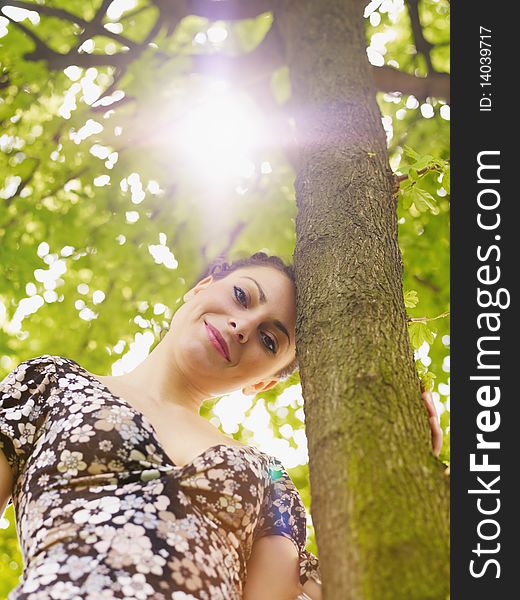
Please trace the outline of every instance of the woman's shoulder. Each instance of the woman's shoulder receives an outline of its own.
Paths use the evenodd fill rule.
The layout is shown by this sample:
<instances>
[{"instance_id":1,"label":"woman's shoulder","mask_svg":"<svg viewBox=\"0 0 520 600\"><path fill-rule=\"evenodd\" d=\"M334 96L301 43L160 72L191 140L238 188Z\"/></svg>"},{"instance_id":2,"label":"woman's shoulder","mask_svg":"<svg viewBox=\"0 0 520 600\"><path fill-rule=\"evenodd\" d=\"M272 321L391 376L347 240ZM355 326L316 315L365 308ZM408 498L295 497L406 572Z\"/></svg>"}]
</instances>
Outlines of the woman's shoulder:
<instances>
[{"instance_id":1,"label":"woman's shoulder","mask_svg":"<svg viewBox=\"0 0 520 600\"><path fill-rule=\"evenodd\" d=\"M20 380L32 375L35 373L46 372L51 372L56 370L56 359L60 357L44 354L39 356L27 359L20 362L10 371L5 375L5 379L13 379Z\"/></svg>"},{"instance_id":2,"label":"woman's shoulder","mask_svg":"<svg viewBox=\"0 0 520 600\"><path fill-rule=\"evenodd\" d=\"M26 386L34 382L43 380L47 383L51 380L58 378L64 373L77 369L79 366L77 362L60 355L44 354L20 361L11 371L0 373L0 383L2 383L2 387L9 387L13 384L25 385Z\"/></svg>"}]
</instances>

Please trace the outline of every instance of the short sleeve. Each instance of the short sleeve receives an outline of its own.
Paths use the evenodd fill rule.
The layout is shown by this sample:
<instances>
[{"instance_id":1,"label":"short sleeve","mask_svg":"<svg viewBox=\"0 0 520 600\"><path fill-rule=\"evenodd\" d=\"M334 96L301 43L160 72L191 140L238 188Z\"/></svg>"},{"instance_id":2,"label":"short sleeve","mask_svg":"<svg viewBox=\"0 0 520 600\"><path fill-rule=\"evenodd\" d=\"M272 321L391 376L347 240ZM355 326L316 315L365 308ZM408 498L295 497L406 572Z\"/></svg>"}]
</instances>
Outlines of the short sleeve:
<instances>
[{"instance_id":1,"label":"short sleeve","mask_svg":"<svg viewBox=\"0 0 520 600\"><path fill-rule=\"evenodd\" d=\"M44 355L21 363L0 381L0 448L4 453L13 472L15 482L27 459L31 454L44 410L43 395L50 381L50 376L55 370L55 366L49 355ZM12 505L12 497L7 503Z\"/></svg>"},{"instance_id":2,"label":"short sleeve","mask_svg":"<svg viewBox=\"0 0 520 600\"><path fill-rule=\"evenodd\" d=\"M300 581L302 585L309 579L313 579L321 585L321 577L318 558L305 548L307 536L306 523L307 518L305 506L297 489L281 462L273 457L269 470L269 484L265 496L260 517L254 535L254 540L267 535L281 535L292 540L296 546L299 554L300 572Z\"/></svg>"}]
</instances>

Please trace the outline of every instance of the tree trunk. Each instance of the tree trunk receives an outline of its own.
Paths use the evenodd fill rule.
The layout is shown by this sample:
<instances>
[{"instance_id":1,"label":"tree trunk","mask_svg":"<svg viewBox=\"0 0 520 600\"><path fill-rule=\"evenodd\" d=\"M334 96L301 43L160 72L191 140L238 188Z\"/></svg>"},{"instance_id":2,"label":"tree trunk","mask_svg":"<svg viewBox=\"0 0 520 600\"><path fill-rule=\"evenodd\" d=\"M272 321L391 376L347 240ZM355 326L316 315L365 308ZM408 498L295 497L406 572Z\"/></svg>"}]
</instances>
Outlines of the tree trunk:
<instances>
[{"instance_id":1,"label":"tree trunk","mask_svg":"<svg viewBox=\"0 0 520 600\"><path fill-rule=\"evenodd\" d=\"M285 42L292 88L299 155L296 182L297 206L295 264L297 279L297 342L309 444L312 509L326 600L362 599L367 600L445 600L449 591L449 482L442 464L432 456L427 414L422 403L408 335L402 288L402 263L398 245L396 207L385 139L367 57L362 13L364 4L354 0L282 0L275 12L275 20Z\"/></svg>"}]
</instances>

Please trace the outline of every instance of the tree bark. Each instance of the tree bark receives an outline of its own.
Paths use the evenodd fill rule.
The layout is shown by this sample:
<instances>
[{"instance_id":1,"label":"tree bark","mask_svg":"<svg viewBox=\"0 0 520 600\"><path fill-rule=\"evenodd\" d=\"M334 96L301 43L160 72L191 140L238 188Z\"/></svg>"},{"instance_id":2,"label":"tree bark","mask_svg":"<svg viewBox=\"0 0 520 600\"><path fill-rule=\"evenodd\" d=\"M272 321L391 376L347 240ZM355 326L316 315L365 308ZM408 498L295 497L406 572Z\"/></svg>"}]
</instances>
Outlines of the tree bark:
<instances>
[{"instance_id":1,"label":"tree bark","mask_svg":"<svg viewBox=\"0 0 520 600\"><path fill-rule=\"evenodd\" d=\"M428 420L423 406L408 335L402 288L402 262L398 244L396 206L385 138L366 52L362 2L354 0L281 0L274 17L285 41L290 73L299 153L296 182L297 207L295 263L297 283L297 347L304 398L309 451L313 518L323 580L323 596L328 600L408 600L445 599L449 591L449 483L442 464L432 456Z\"/></svg>"}]
</instances>

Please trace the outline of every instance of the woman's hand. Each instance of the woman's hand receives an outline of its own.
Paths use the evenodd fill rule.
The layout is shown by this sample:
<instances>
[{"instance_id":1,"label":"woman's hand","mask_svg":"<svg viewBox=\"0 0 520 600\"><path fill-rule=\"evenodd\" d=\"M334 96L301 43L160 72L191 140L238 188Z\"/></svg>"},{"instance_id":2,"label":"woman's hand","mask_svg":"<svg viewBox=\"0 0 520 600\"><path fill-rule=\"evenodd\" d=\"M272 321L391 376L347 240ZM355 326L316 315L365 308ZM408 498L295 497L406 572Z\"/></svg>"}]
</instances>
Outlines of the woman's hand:
<instances>
[{"instance_id":1,"label":"woman's hand","mask_svg":"<svg viewBox=\"0 0 520 600\"><path fill-rule=\"evenodd\" d=\"M431 431L432 449L434 456L438 458L442 447L443 433L438 420L438 416L431 392L425 391L422 387L422 398L428 414L430 427Z\"/></svg>"},{"instance_id":2,"label":"woman's hand","mask_svg":"<svg viewBox=\"0 0 520 600\"><path fill-rule=\"evenodd\" d=\"M315 600L322 600L321 584L319 584L314 580L310 577L305 583L302 588L302 592L297 598L297 600L308 600L306 599Z\"/></svg>"}]
</instances>

